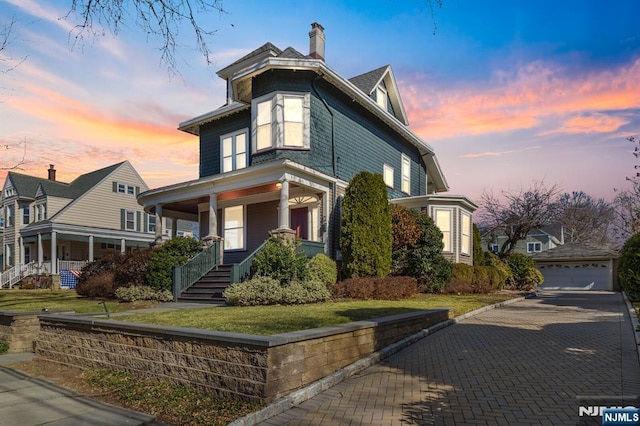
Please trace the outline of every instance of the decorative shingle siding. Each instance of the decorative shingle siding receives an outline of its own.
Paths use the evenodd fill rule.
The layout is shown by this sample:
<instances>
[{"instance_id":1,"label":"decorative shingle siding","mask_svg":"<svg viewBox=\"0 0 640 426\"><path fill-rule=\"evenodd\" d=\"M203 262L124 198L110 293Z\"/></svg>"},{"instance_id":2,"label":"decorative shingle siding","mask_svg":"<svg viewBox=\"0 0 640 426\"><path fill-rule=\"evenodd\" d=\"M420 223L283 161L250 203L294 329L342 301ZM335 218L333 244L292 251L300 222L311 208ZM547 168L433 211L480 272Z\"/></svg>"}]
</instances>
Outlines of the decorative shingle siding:
<instances>
[{"instance_id":1,"label":"decorative shingle siding","mask_svg":"<svg viewBox=\"0 0 640 426\"><path fill-rule=\"evenodd\" d=\"M251 114L249 110L245 110L206 124L200 128L200 164L199 168L200 178L214 175L220 173L221 162L220 157L221 153L220 146L220 136L246 128L251 129Z\"/></svg>"}]
</instances>

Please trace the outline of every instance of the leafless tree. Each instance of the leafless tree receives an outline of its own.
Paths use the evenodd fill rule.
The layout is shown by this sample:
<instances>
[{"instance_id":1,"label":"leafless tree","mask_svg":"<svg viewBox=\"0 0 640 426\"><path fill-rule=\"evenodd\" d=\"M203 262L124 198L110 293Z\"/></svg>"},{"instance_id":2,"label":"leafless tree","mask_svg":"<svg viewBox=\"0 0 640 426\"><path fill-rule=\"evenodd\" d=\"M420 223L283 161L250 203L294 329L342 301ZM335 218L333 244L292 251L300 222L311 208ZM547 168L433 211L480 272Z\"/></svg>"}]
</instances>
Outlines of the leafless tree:
<instances>
[{"instance_id":1,"label":"leafless tree","mask_svg":"<svg viewBox=\"0 0 640 426\"><path fill-rule=\"evenodd\" d=\"M489 229L500 230L507 238L499 249L498 256L503 259L509 256L515 248L517 242L524 239L531 230L552 222L557 207L556 200L559 190L557 185L547 186L541 181L534 181L531 187L515 191L507 190L501 192L500 197L491 192L485 191L481 198L481 220Z\"/></svg>"},{"instance_id":2,"label":"leafless tree","mask_svg":"<svg viewBox=\"0 0 640 426\"><path fill-rule=\"evenodd\" d=\"M557 214L555 223L562 226L564 230L565 242L577 242L590 243L599 246L612 246L611 230L616 216L612 205L607 202L602 198L596 199L582 191L577 192L565 193L560 196L557 205Z\"/></svg>"},{"instance_id":3,"label":"leafless tree","mask_svg":"<svg viewBox=\"0 0 640 426\"><path fill-rule=\"evenodd\" d=\"M631 188L622 190L613 188L616 192L616 196L613 203L616 218L615 225L616 236L622 241L626 240L633 234L640 232L640 177L633 179L627 179L632 183Z\"/></svg>"},{"instance_id":4,"label":"leafless tree","mask_svg":"<svg viewBox=\"0 0 640 426\"><path fill-rule=\"evenodd\" d=\"M27 58L15 59L7 54L10 45L13 39L13 34L14 26L16 22L15 17L12 17L9 22L0 27L0 74L4 74L9 72L16 68L20 63Z\"/></svg>"},{"instance_id":5,"label":"leafless tree","mask_svg":"<svg viewBox=\"0 0 640 426\"><path fill-rule=\"evenodd\" d=\"M211 53L207 39L216 33L215 29L203 25L199 15L204 16L209 13L224 13L222 0L72 0L70 10L67 17L75 16L80 19L72 35L77 40L81 40L87 36L102 35L103 27L109 30L114 34L118 34L121 27L126 26L132 21L149 36L160 41L161 60L166 64L170 70L177 71L175 59L176 49L179 45L180 32L184 23L189 25L194 34L198 50L202 53L209 65ZM208 15L204 20L208 22L213 22Z\"/></svg>"}]
</instances>

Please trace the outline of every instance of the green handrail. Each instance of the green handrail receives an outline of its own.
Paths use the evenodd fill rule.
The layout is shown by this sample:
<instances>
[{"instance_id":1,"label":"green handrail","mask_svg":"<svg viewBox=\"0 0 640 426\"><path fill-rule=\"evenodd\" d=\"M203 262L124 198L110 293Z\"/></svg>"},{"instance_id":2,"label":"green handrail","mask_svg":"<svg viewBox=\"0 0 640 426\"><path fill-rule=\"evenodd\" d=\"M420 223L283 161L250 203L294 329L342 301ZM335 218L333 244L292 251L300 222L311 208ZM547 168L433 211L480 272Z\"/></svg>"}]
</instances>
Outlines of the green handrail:
<instances>
[{"instance_id":1,"label":"green handrail","mask_svg":"<svg viewBox=\"0 0 640 426\"><path fill-rule=\"evenodd\" d=\"M184 264L173 268L173 278L172 291L174 298L176 302L180 294L200 279L208 272L220 265L220 241L215 241L208 247L207 247Z\"/></svg>"},{"instance_id":2,"label":"green handrail","mask_svg":"<svg viewBox=\"0 0 640 426\"><path fill-rule=\"evenodd\" d=\"M260 251L265 245L267 241L265 240L262 244L251 253L248 257L244 259L241 263L232 265L231 274L231 284L238 283L246 280L251 277L252 273L252 268L254 259L258 251Z\"/></svg>"}]
</instances>

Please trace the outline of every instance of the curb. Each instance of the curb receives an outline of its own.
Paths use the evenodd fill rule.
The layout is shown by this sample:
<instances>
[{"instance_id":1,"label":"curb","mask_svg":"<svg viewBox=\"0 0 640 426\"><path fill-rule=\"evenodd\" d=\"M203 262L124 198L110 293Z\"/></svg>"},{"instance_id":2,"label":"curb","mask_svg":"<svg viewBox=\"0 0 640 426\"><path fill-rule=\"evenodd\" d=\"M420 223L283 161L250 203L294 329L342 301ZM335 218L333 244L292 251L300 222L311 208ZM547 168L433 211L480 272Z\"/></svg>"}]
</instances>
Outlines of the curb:
<instances>
[{"instance_id":1,"label":"curb","mask_svg":"<svg viewBox=\"0 0 640 426\"><path fill-rule=\"evenodd\" d=\"M483 307L429 327L388 346L335 372L328 376L312 384L275 401L261 410L251 413L228 424L227 426L252 426L284 412L308 400L367 368L385 359L416 342L440 330L481 313L537 296L534 292L530 294Z\"/></svg>"},{"instance_id":2,"label":"curb","mask_svg":"<svg viewBox=\"0 0 640 426\"><path fill-rule=\"evenodd\" d=\"M636 346L636 353L638 356L638 360L640 363L640 322L636 313L635 309L628 298L625 292L623 290L621 293L627 308L627 314L629 315L632 325Z\"/></svg>"}]
</instances>

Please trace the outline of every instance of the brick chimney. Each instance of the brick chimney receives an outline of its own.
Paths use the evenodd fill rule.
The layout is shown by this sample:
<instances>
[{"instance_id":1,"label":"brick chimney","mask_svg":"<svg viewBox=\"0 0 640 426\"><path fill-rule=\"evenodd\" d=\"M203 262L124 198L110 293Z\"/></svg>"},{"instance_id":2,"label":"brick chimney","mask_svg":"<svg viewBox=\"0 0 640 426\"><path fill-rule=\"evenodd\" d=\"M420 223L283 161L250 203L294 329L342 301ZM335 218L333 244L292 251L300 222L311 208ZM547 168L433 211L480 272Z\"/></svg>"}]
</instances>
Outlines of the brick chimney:
<instances>
[{"instance_id":1,"label":"brick chimney","mask_svg":"<svg viewBox=\"0 0 640 426\"><path fill-rule=\"evenodd\" d=\"M56 169L55 169L53 164L50 164L50 166L48 170L48 179L54 181L56 180Z\"/></svg>"},{"instance_id":2,"label":"brick chimney","mask_svg":"<svg viewBox=\"0 0 640 426\"><path fill-rule=\"evenodd\" d=\"M311 24L312 29L309 33L310 43L310 47L309 56L315 59L319 59L324 61L325 57L325 38L324 29L321 25L316 22Z\"/></svg>"}]
</instances>

